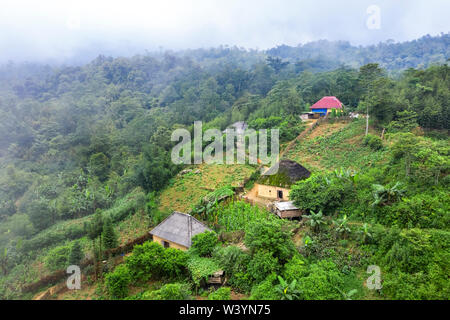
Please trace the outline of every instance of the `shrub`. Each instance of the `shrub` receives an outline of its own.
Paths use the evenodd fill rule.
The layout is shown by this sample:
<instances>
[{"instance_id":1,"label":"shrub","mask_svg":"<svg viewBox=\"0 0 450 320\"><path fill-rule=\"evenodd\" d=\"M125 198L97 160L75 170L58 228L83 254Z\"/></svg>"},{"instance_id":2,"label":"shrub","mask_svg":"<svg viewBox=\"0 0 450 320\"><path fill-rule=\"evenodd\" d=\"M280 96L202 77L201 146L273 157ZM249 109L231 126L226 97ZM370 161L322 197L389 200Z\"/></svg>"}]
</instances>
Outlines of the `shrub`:
<instances>
[{"instance_id":1,"label":"shrub","mask_svg":"<svg viewBox=\"0 0 450 320\"><path fill-rule=\"evenodd\" d=\"M372 150L377 151L382 149L383 148L383 144L381 138L375 135L369 134L368 134L364 137L363 144L364 145L370 147Z\"/></svg>"},{"instance_id":2,"label":"shrub","mask_svg":"<svg viewBox=\"0 0 450 320\"><path fill-rule=\"evenodd\" d=\"M278 263L278 259L274 257L272 253L267 251L260 250L253 255L252 259L249 263L247 271L255 280L258 283L264 280L270 273L276 273L280 269L280 265Z\"/></svg>"},{"instance_id":3,"label":"shrub","mask_svg":"<svg viewBox=\"0 0 450 320\"><path fill-rule=\"evenodd\" d=\"M234 288L241 292L247 293L251 291L251 289L254 284L254 278L249 273L241 271L234 273L229 280L229 284Z\"/></svg>"},{"instance_id":4,"label":"shrub","mask_svg":"<svg viewBox=\"0 0 450 320\"><path fill-rule=\"evenodd\" d=\"M192 239L192 243L191 250L200 256L210 256L212 252L218 243L218 241L217 236L215 232L211 232L207 231L206 232L199 234L195 235Z\"/></svg>"},{"instance_id":5,"label":"shrub","mask_svg":"<svg viewBox=\"0 0 450 320\"><path fill-rule=\"evenodd\" d=\"M63 246L59 246L49 251L45 258L45 264L47 268L51 271L62 269L67 267L68 257L71 249L69 245L65 245Z\"/></svg>"},{"instance_id":6,"label":"shrub","mask_svg":"<svg viewBox=\"0 0 450 320\"><path fill-rule=\"evenodd\" d=\"M123 220L131 214L145 207L146 196L145 195L141 188L136 188L124 197L116 201L112 208L105 211L105 215L109 215L113 222L117 222Z\"/></svg>"},{"instance_id":7,"label":"shrub","mask_svg":"<svg viewBox=\"0 0 450 320\"><path fill-rule=\"evenodd\" d=\"M249 263L251 259L251 255L245 252L238 247L234 246L229 246L227 247L217 247L213 253L213 258L218 262L225 272L226 274L230 276L228 283L234 288L238 289L239 291L246 292L250 291L252 284L254 280L252 276L247 272L247 268Z\"/></svg>"},{"instance_id":8,"label":"shrub","mask_svg":"<svg viewBox=\"0 0 450 320\"><path fill-rule=\"evenodd\" d=\"M448 264L450 261L450 253L442 251L436 252L434 256L426 267L424 265L425 272L419 272L411 274L398 271L391 273L387 273L384 278L383 287L384 292L394 299L406 300L407 299L418 299L447 300L450 294L450 284L448 280Z\"/></svg>"},{"instance_id":9,"label":"shrub","mask_svg":"<svg viewBox=\"0 0 450 320\"><path fill-rule=\"evenodd\" d=\"M347 180L337 178L334 174L322 173L311 175L308 179L300 181L293 185L289 195L297 207L304 210L317 212L323 209L323 213L327 215L333 214L336 210L340 208L345 198L353 196L353 191L352 184Z\"/></svg>"},{"instance_id":10,"label":"shrub","mask_svg":"<svg viewBox=\"0 0 450 320\"><path fill-rule=\"evenodd\" d=\"M122 264L115 268L113 272L106 274L105 279L105 284L107 291L111 298L116 299L120 299L125 298L128 294L128 286L131 279L130 275L129 270L126 264Z\"/></svg>"},{"instance_id":11,"label":"shrub","mask_svg":"<svg viewBox=\"0 0 450 320\"><path fill-rule=\"evenodd\" d=\"M308 272L308 268L306 263L302 256L298 254L296 254L295 256L284 265L284 272L283 274L286 281L290 282L294 280L298 280L302 277L306 275Z\"/></svg>"},{"instance_id":12,"label":"shrub","mask_svg":"<svg viewBox=\"0 0 450 320\"><path fill-rule=\"evenodd\" d=\"M278 281L277 278L277 274L273 273L268 276L267 276L265 280L254 286L253 287L251 291L251 295L249 299L252 300L279 300L281 297L279 293L276 289L276 285Z\"/></svg>"},{"instance_id":13,"label":"shrub","mask_svg":"<svg viewBox=\"0 0 450 320\"><path fill-rule=\"evenodd\" d=\"M65 223L57 224L46 230L41 232L31 239L27 239L23 241L22 252L29 252L44 248L64 241L73 239L80 238L85 235L85 231L82 225L75 224L71 224Z\"/></svg>"},{"instance_id":14,"label":"shrub","mask_svg":"<svg viewBox=\"0 0 450 320\"><path fill-rule=\"evenodd\" d=\"M208 295L208 300L231 300L231 289L228 287L222 287L213 292Z\"/></svg>"},{"instance_id":15,"label":"shrub","mask_svg":"<svg viewBox=\"0 0 450 320\"><path fill-rule=\"evenodd\" d=\"M419 229L413 229L409 230L404 230L395 235L395 239L390 248L383 256L383 261L390 270L400 270L403 272L414 273L421 272L429 262L432 256L433 246L431 235L429 232ZM385 244L381 242L380 246L384 246Z\"/></svg>"},{"instance_id":16,"label":"shrub","mask_svg":"<svg viewBox=\"0 0 450 320\"><path fill-rule=\"evenodd\" d=\"M142 296L142 299L147 300L189 300L192 293L188 284L182 283L170 283L172 284L167 284L162 287L158 290L145 292Z\"/></svg>"},{"instance_id":17,"label":"shrub","mask_svg":"<svg viewBox=\"0 0 450 320\"><path fill-rule=\"evenodd\" d=\"M132 255L126 258L126 263L130 271L130 274L133 280L138 281L145 281L153 276L160 277L175 278L181 276L185 273L188 259L188 256L186 252L172 248L164 249L159 243L148 241L141 245L134 246Z\"/></svg>"},{"instance_id":18,"label":"shrub","mask_svg":"<svg viewBox=\"0 0 450 320\"><path fill-rule=\"evenodd\" d=\"M283 227L283 222L279 220L262 220L250 226L245 236L245 245L253 252L260 250L271 252L276 259L277 257L280 262L283 262L291 258L296 250L291 238L291 232L287 230Z\"/></svg>"},{"instance_id":19,"label":"shrub","mask_svg":"<svg viewBox=\"0 0 450 320\"><path fill-rule=\"evenodd\" d=\"M47 228L55 223L56 216L53 208L50 206L48 201L44 199L34 200L28 205L27 212L29 219L33 225L35 229L40 231Z\"/></svg>"},{"instance_id":20,"label":"shrub","mask_svg":"<svg viewBox=\"0 0 450 320\"><path fill-rule=\"evenodd\" d=\"M218 261L221 266L222 266L224 271L228 274L232 274L241 271L245 271L251 258L252 257L237 246L228 246L226 247L217 247L213 253L213 258Z\"/></svg>"},{"instance_id":21,"label":"shrub","mask_svg":"<svg viewBox=\"0 0 450 320\"><path fill-rule=\"evenodd\" d=\"M448 200L446 200L447 194L433 191L433 195L421 193L408 198L404 198L389 210L388 215L384 221L404 227L439 228L444 228L448 223L449 216L446 214L448 211Z\"/></svg>"},{"instance_id":22,"label":"shrub","mask_svg":"<svg viewBox=\"0 0 450 320\"><path fill-rule=\"evenodd\" d=\"M176 249L172 248L164 249L164 254L162 262L161 260L163 271L162 269L161 276L171 278L177 278L185 275L187 270L188 256L186 252Z\"/></svg>"},{"instance_id":23,"label":"shrub","mask_svg":"<svg viewBox=\"0 0 450 320\"><path fill-rule=\"evenodd\" d=\"M322 300L341 299L342 296L339 290L341 290L344 283L343 276L339 271L334 263L328 260L323 260L309 266L308 271L308 275L299 279L298 282L298 288L300 291L303 298L307 300Z\"/></svg>"}]
</instances>

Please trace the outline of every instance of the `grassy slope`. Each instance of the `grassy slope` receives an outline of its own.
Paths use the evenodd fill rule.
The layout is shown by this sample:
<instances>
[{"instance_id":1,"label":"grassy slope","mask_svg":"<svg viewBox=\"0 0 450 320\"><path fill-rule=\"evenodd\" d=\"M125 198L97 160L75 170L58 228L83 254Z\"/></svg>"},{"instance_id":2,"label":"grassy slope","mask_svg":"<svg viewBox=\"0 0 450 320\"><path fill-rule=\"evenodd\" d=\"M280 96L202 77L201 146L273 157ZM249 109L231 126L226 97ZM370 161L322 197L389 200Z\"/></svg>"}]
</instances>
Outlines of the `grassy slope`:
<instances>
[{"instance_id":1,"label":"grassy slope","mask_svg":"<svg viewBox=\"0 0 450 320\"><path fill-rule=\"evenodd\" d=\"M212 191L218 188L229 185L236 187L241 186L244 179L248 177L257 169L248 165L210 165L203 164L193 168L191 172L181 176L180 175L175 178L172 184L163 191L160 198L160 210L167 211L177 210L185 213L203 197ZM197 169L199 172L195 173Z\"/></svg>"},{"instance_id":2,"label":"grassy slope","mask_svg":"<svg viewBox=\"0 0 450 320\"><path fill-rule=\"evenodd\" d=\"M365 130L365 123L363 119L346 122L323 123L312 131L309 135L297 142L295 146L284 155L284 158L290 159L298 162L313 172L324 170L333 170L340 167L351 168L357 170L371 165L384 159L385 152L375 152L368 147L364 146L363 142ZM371 133L378 134L371 129Z\"/></svg>"}]
</instances>

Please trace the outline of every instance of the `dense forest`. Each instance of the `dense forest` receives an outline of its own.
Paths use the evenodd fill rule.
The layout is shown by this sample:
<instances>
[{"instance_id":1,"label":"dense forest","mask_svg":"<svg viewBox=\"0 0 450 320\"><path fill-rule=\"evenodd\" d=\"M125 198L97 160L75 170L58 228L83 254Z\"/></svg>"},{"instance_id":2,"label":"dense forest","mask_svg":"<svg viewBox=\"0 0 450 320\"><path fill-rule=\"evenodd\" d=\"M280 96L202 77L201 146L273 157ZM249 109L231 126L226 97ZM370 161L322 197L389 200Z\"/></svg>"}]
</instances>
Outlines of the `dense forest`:
<instances>
[{"instance_id":1,"label":"dense forest","mask_svg":"<svg viewBox=\"0 0 450 320\"><path fill-rule=\"evenodd\" d=\"M302 247L298 249L290 239L294 222L280 221L261 209L239 202L199 209L207 204L196 204L193 211L200 219L212 223L222 216L223 224L214 228L217 234L244 231L247 251L220 243L215 234L198 236L189 254L150 243L135 247L131 258L105 275L102 298L123 298L128 295L127 284L144 282L144 273L166 281L156 290L146 290L132 298L163 299L171 294L185 299L198 290L201 274L220 264L230 275L230 288L256 299L345 299L353 288L359 290L357 297L364 298L357 273L369 264L381 265L386 273L383 291L376 296L387 299L447 299L450 295L449 273L450 257L448 153L450 120L449 34L402 43L389 42L367 47L354 47L344 42L321 41L296 47L282 46L265 51L225 47L141 55L127 58L99 56L83 66L54 66L10 63L0 67L0 299L31 298L21 291L24 285L37 281L42 274L61 269L86 257L101 258L101 250L118 246L118 227L137 212L143 212L146 228L154 226L171 212L157 209L161 192L173 183L183 167L170 161L171 132L179 127L193 131L193 121L204 121L203 130L214 128L224 129L236 121L246 121L253 129L280 128L282 144L292 141L305 127L298 116L323 96L336 96L343 102L346 115L349 111L369 114L371 132L363 138L364 148L380 159L358 168L352 165L336 170L317 171L293 187L292 200L310 215L302 224L309 228ZM235 216L246 213L255 219L228 227L224 215ZM309 147L316 148L343 142L324 139ZM212 298L227 298L229 288L211 294ZM349 241L355 243L354 256L347 250ZM364 122L357 118L352 125L364 127ZM342 240L337 248L335 238ZM159 257L152 262L145 259Z\"/></svg>"}]
</instances>

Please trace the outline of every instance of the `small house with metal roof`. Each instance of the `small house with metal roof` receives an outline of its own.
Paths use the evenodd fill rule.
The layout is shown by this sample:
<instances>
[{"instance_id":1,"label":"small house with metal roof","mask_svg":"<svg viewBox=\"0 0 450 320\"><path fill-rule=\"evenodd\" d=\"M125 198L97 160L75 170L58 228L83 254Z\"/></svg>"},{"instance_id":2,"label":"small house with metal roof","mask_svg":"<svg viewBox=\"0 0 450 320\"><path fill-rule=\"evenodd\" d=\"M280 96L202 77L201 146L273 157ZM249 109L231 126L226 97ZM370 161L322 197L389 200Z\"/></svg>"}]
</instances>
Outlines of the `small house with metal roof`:
<instances>
[{"instance_id":1,"label":"small house with metal roof","mask_svg":"<svg viewBox=\"0 0 450 320\"><path fill-rule=\"evenodd\" d=\"M303 212L293 204L293 201L286 201L280 202L278 201L273 203L273 212L281 218L292 218L299 217L301 216Z\"/></svg>"},{"instance_id":2,"label":"small house with metal roof","mask_svg":"<svg viewBox=\"0 0 450 320\"><path fill-rule=\"evenodd\" d=\"M174 212L149 232L152 236L154 242L160 243L163 247L168 248L170 247L182 250L186 250L190 248L192 243L192 237L206 231L212 231L201 222L190 215L185 213L174 211Z\"/></svg>"}]
</instances>

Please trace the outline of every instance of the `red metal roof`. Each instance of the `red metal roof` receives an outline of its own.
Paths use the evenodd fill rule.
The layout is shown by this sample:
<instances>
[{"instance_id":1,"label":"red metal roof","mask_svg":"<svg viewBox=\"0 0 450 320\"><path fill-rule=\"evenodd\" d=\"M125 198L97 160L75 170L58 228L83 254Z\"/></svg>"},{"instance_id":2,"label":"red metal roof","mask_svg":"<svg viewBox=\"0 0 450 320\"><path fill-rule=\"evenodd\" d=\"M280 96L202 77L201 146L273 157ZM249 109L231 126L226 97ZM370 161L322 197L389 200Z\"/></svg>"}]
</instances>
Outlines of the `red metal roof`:
<instances>
[{"instance_id":1,"label":"red metal roof","mask_svg":"<svg viewBox=\"0 0 450 320\"><path fill-rule=\"evenodd\" d=\"M310 107L310 109L342 109L342 103L334 96L325 96Z\"/></svg>"}]
</instances>

